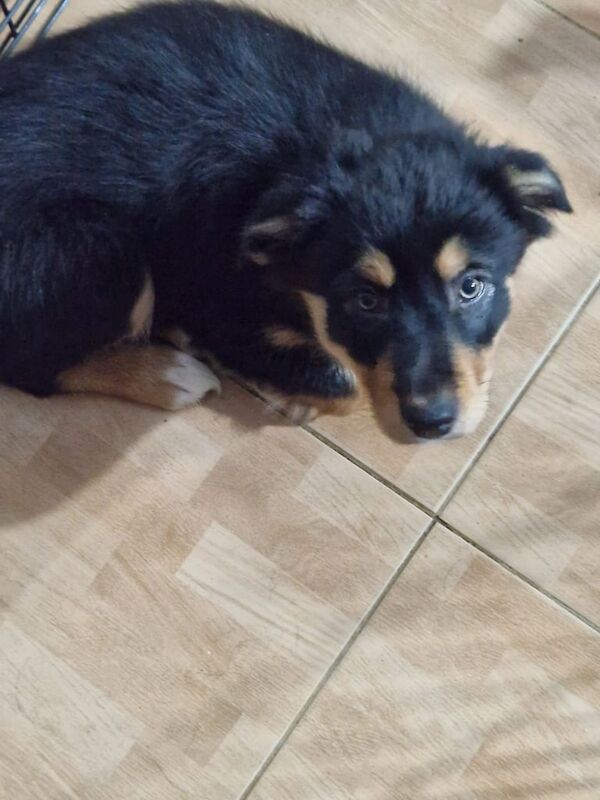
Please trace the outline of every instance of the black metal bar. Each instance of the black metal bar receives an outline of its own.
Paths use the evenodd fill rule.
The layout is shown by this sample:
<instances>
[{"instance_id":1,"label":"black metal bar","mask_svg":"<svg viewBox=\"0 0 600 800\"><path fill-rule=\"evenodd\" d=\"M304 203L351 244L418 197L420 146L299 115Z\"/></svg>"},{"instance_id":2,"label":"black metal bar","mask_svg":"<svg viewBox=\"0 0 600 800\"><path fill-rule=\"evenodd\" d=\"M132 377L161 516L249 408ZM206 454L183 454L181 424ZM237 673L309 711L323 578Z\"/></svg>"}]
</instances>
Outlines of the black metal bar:
<instances>
[{"instance_id":1,"label":"black metal bar","mask_svg":"<svg viewBox=\"0 0 600 800\"><path fill-rule=\"evenodd\" d=\"M16 13L26 0L17 0L12 7L8 10L4 0L2 0L2 9L4 13L4 20L0 21L0 33L7 27L9 27L10 31L16 34L18 27L18 23L15 22Z\"/></svg>"},{"instance_id":2,"label":"black metal bar","mask_svg":"<svg viewBox=\"0 0 600 800\"><path fill-rule=\"evenodd\" d=\"M57 19L64 10L70 0L60 0L60 1L46 22L37 35L36 39L41 39L45 37Z\"/></svg>"},{"instance_id":3,"label":"black metal bar","mask_svg":"<svg viewBox=\"0 0 600 800\"><path fill-rule=\"evenodd\" d=\"M36 21L43 10L47 7L50 0L16 0L11 8L8 8L7 0L0 0L0 33L5 32L4 39L0 40L0 58L13 50ZM41 28L36 37L38 39L46 35L51 27L67 5L70 0L54 0L55 5L52 9L48 18Z\"/></svg>"},{"instance_id":4,"label":"black metal bar","mask_svg":"<svg viewBox=\"0 0 600 800\"><path fill-rule=\"evenodd\" d=\"M17 29L11 17L12 12L9 12L4 0L0 0L0 8L4 14L5 20L1 23L0 32L7 24L12 35L16 35Z\"/></svg>"}]
</instances>

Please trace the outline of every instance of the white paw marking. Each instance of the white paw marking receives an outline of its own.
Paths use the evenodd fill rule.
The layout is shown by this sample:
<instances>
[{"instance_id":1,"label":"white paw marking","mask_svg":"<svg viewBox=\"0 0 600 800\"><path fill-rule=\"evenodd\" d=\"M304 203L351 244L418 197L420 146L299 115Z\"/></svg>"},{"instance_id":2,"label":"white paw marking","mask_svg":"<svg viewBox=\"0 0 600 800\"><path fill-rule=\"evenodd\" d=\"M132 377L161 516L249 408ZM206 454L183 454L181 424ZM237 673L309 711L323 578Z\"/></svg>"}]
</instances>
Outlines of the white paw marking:
<instances>
[{"instance_id":1,"label":"white paw marking","mask_svg":"<svg viewBox=\"0 0 600 800\"><path fill-rule=\"evenodd\" d=\"M221 387L219 379L206 365L185 353L175 351L173 357L173 365L166 369L163 376L163 380L172 386L173 390L170 406L174 411L196 404L212 391L220 395Z\"/></svg>"}]
</instances>

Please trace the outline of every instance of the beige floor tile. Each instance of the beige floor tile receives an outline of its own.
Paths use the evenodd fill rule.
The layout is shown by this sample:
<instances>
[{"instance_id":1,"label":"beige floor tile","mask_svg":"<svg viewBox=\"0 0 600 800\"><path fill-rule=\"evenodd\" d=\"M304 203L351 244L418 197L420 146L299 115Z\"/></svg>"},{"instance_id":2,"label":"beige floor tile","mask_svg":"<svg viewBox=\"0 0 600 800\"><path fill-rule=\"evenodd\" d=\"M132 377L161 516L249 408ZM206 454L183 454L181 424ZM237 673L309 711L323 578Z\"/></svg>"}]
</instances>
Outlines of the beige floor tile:
<instances>
[{"instance_id":1,"label":"beige floor tile","mask_svg":"<svg viewBox=\"0 0 600 800\"><path fill-rule=\"evenodd\" d=\"M595 800L600 794L600 636L440 526L429 536L250 795L250 800L527 800Z\"/></svg>"},{"instance_id":2,"label":"beige floor tile","mask_svg":"<svg viewBox=\"0 0 600 800\"><path fill-rule=\"evenodd\" d=\"M598 355L600 336L600 295L596 295L583 313L475 467L443 515L452 525L600 626L600 362Z\"/></svg>"},{"instance_id":3,"label":"beige floor tile","mask_svg":"<svg viewBox=\"0 0 600 800\"><path fill-rule=\"evenodd\" d=\"M600 7L597 0L545 0L547 4L576 23L582 26L593 33L600 35Z\"/></svg>"},{"instance_id":4,"label":"beige floor tile","mask_svg":"<svg viewBox=\"0 0 600 800\"><path fill-rule=\"evenodd\" d=\"M6 389L0 392L3 419L0 434L0 736L0 796L18 800L90 800L196 798L235 799L277 741L358 622L428 522L427 517L307 433L265 415L262 406L231 385L225 399L173 416L115 401L64 397L41 403Z\"/></svg>"}]
</instances>

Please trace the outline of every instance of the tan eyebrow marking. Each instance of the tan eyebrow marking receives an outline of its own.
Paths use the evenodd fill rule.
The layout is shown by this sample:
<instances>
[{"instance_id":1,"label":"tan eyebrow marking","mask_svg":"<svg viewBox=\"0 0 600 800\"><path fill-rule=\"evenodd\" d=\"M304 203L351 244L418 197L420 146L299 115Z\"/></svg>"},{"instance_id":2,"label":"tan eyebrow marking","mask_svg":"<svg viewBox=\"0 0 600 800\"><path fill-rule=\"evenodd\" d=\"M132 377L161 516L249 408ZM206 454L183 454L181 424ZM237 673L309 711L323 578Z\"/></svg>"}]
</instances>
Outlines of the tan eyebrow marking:
<instances>
[{"instance_id":1,"label":"tan eyebrow marking","mask_svg":"<svg viewBox=\"0 0 600 800\"><path fill-rule=\"evenodd\" d=\"M470 258L468 250L461 240L459 236L454 236L445 242L434 260L434 265L441 278L446 281L450 281L462 272L468 266Z\"/></svg>"},{"instance_id":2,"label":"tan eyebrow marking","mask_svg":"<svg viewBox=\"0 0 600 800\"><path fill-rule=\"evenodd\" d=\"M396 275L395 270L390 260L386 254L379 250L375 249L370 249L362 255L358 262L358 267L361 275L365 278L385 288L389 288L395 283Z\"/></svg>"}]
</instances>

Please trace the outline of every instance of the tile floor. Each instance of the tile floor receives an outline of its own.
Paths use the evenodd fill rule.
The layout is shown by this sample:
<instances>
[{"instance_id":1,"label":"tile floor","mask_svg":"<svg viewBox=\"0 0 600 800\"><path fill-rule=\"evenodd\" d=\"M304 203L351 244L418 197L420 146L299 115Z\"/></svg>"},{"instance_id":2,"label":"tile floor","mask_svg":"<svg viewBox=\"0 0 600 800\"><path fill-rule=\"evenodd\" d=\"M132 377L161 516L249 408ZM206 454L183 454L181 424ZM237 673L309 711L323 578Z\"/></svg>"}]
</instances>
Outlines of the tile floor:
<instances>
[{"instance_id":1,"label":"tile floor","mask_svg":"<svg viewBox=\"0 0 600 800\"><path fill-rule=\"evenodd\" d=\"M556 238L535 247L519 274L515 310L499 352L492 405L483 429L470 439L412 447L387 440L367 410L343 421L324 418L305 431L265 414L261 403L230 384L223 398L173 417L109 400L66 397L43 402L0 389L0 797L12 800L530 800L596 800L600 795L600 308L595 290L600 260L600 11L595 0L504 0L424 2L397 0L264 0L251 4L316 31L351 52L417 76L452 112L476 124L496 141L509 137L547 153L564 177L577 214L560 222ZM72 0L56 28L129 4L129 0Z\"/></svg>"}]
</instances>

